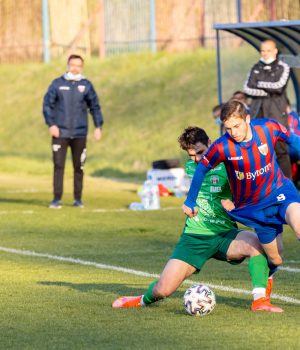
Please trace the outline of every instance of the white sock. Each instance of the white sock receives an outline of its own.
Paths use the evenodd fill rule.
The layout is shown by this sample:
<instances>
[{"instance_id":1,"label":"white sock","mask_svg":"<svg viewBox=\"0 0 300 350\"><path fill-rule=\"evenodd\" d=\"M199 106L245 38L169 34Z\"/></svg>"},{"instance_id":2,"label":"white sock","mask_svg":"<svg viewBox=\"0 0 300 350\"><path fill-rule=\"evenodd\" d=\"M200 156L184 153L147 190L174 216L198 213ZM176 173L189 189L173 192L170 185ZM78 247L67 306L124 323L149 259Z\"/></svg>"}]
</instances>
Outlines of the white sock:
<instances>
[{"instance_id":1,"label":"white sock","mask_svg":"<svg viewBox=\"0 0 300 350\"><path fill-rule=\"evenodd\" d=\"M260 287L258 288L254 288L252 291L253 299L256 300L258 299L266 296L266 288L262 288Z\"/></svg>"},{"instance_id":2,"label":"white sock","mask_svg":"<svg viewBox=\"0 0 300 350\"><path fill-rule=\"evenodd\" d=\"M143 303L143 299L144 295L142 295L140 302L141 307L142 306L146 306L144 302Z\"/></svg>"}]
</instances>

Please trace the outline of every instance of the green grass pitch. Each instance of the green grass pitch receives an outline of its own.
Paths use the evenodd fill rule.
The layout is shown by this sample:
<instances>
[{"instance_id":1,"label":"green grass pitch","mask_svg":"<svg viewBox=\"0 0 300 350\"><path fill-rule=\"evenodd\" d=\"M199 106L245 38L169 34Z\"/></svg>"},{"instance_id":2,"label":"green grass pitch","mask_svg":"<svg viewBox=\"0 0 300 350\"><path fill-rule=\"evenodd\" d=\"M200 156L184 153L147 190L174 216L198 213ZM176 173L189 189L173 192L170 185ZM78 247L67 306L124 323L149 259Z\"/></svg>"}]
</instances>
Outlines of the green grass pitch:
<instances>
[{"instance_id":1,"label":"green grass pitch","mask_svg":"<svg viewBox=\"0 0 300 350\"><path fill-rule=\"evenodd\" d=\"M113 310L110 303L119 295L137 295L143 292L152 279L127 273L38 257L25 256L0 251L0 269L1 273L0 294L0 309L1 349L230 349L299 349L300 304L288 303L278 300L273 301L285 310L284 314L251 313L249 309L252 296L214 289L217 299L217 306L212 314L203 318L192 317L185 314L181 298L187 286L183 286L170 298L151 307L141 309ZM71 179L67 173L64 207L58 211L48 209L47 205L51 198L51 178L46 176L22 177L5 175L0 175L0 246L66 257L70 257L152 273L160 273L182 230L184 218L180 210L182 199L166 198L162 200L162 207L172 209L163 211L143 212L117 211L126 208L130 202L138 200L134 184L86 177L84 200L87 206L83 210L72 208ZM299 244L290 230L286 229L284 235L286 265L294 268L296 272L279 271L276 278L275 293L300 300L300 274ZM251 289L246 263L236 266L210 260L200 275L192 277L194 281L205 282L247 290Z\"/></svg>"}]
</instances>

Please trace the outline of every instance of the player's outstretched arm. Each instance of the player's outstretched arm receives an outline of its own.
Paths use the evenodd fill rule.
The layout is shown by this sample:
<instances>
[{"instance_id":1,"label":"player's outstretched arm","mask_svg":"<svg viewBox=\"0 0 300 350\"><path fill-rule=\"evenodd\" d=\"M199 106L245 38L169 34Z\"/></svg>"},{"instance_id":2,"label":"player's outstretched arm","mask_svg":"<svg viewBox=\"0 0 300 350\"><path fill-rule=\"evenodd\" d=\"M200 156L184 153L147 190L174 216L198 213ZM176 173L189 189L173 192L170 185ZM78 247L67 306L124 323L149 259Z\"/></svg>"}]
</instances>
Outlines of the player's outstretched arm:
<instances>
[{"instance_id":1,"label":"player's outstretched arm","mask_svg":"<svg viewBox=\"0 0 300 350\"><path fill-rule=\"evenodd\" d=\"M184 204L183 203L182 209L185 215L186 215L191 218L197 215L198 213L198 209L199 208L195 207L193 209L189 207Z\"/></svg>"},{"instance_id":2,"label":"player's outstretched arm","mask_svg":"<svg viewBox=\"0 0 300 350\"><path fill-rule=\"evenodd\" d=\"M197 215L197 213L196 200L206 173L209 171L209 168L202 163L199 163L196 170L194 175L192 181L187 197L182 208L185 214L189 216L190 217Z\"/></svg>"}]
</instances>

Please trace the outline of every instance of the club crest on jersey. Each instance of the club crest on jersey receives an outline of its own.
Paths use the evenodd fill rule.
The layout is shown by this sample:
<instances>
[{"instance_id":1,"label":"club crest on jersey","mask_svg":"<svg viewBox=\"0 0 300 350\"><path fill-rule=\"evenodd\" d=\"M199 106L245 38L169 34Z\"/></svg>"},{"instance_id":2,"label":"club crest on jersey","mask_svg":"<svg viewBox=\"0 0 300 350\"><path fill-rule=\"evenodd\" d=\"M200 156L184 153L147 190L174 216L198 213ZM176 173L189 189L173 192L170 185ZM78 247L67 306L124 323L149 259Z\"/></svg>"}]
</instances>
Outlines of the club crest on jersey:
<instances>
[{"instance_id":1,"label":"club crest on jersey","mask_svg":"<svg viewBox=\"0 0 300 350\"><path fill-rule=\"evenodd\" d=\"M238 172L240 171L235 170L236 176L238 180L242 180L245 179L245 174L242 172Z\"/></svg>"},{"instance_id":2,"label":"club crest on jersey","mask_svg":"<svg viewBox=\"0 0 300 350\"><path fill-rule=\"evenodd\" d=\"M83 93L85 90L85 86L83 85L78 85L78 88L79 92Z\"/></svg>"},{"instance_id":3,"label":"club crest on jersey","mask_svg":"<svg viewBox=\"0 0 300 350\"><path fill-rule=\"evenodd\" d=\"M213 184L218 184L219 182L219 176L217 175L212 175L210 179L210 182Z\"/></svg>"},{"instance_id":4,"label":"club crest on jersey","mask_svg":"<svg viewBox=\"0 0 300 350\"><path fill-rule=\"evenodd\" d=\"M265 156L268 154L268 148L267 144L264 144L260 146L259 145L258 149L261 154Z\"/></svg>"}]
</instances>

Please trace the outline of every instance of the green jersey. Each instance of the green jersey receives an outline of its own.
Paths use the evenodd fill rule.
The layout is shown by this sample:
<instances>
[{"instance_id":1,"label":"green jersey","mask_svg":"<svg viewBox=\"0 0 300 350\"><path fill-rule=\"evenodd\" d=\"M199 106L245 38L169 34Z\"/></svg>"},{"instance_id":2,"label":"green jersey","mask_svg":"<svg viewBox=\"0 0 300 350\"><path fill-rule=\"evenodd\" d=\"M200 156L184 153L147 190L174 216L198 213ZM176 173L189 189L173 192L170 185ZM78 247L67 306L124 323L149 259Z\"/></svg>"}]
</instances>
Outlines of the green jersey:
<instances>
[{"instance_id":1,"label":"green jersey","mask_svg":"<svg viewBox=\"0 0 300 350\"><path fill-rule=\"evenodd\" d=\"M222 199L228 199L232 200L232 197L225 167L223 163L221 163L206 174L197 198L198 214L192 218L187 217L183 233L188 234L217 235L230 230L236 227L235 221L230 218L230 217L223 208L221 202ZM186 165L186 173L191 180L198 164L189 159Z\"/></svg>"}]
</instances>

